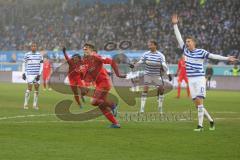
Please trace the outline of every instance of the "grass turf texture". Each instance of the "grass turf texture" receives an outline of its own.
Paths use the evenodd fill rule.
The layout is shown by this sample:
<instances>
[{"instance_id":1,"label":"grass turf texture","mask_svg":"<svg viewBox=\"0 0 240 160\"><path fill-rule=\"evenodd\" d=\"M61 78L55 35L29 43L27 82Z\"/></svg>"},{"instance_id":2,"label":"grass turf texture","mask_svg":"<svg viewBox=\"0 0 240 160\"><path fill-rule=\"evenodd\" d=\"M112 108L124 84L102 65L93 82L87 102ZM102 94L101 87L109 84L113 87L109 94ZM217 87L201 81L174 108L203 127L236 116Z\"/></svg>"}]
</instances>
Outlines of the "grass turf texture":
<instances>
[{"instance_id":1,"label":"grass turf texture","mask_svg":"<svg viewBox=\"0 0 240 160\"><path fill-rule=\"evenodd\" d=\"M36 111L32 109L26 110L22 109L23 102L26 85L0 83L0 104L0 159L16 159L20 160L33 159L37 160L44 159L55 160L64 159L79 159L130 160L134 159L141 160L145 159L160 160L158 159L171 160L181 159L188 160L206 159L217 160L226 159L231 160L240 158L239 147L240 149L240 93L228 91L208 91L205 103L206 107L216 120L216 131L208 131L208 124L205 120L205 132L193 132L193 128L197 125L196 119L194 121L172 121L134 122L121 122L123 128L119 129L110 129L106 127L110 124L103 117L87 122L67 122L57 119L54 115L54 106L59 100L68 98L72 99L72 95L65 95L52 91L40 91L39 101L40 105L40 110ZM190 99L184 97L185 91L182 92L183 95L181 99L175 99L176 93L177 92L173 91L165 96L164 108L165 112L171 113L172 112L176 113L187 112L191 109L195 111ZM139 110L139 99L138 103L135 107L131 107L120 100L120 112L135 112ZM147 101L146 112L157 111L157 103L156 98L149 98ZM80 108L74 103L71 108L74 113L78 113ZM85 105L85 110L93 107ZM196 118L196 111L192 116Z\"/></svg>"}]
</instances>

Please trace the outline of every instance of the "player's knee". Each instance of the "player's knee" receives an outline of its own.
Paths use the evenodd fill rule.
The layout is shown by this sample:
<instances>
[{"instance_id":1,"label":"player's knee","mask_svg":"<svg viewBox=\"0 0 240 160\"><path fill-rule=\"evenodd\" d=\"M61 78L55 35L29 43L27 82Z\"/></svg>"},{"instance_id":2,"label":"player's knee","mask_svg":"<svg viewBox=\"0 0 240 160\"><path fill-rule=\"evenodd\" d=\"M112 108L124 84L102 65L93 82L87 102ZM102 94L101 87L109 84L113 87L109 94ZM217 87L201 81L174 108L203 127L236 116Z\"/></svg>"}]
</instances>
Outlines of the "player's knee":
<instances>
[{"instance_id":1,"label":"player's knee","mask_svg":"<svg viewBox=\"0 0 240 160\"><path fill-rule=\"evenodd\" d=\"M94 98L91 102L92 105L95 106L102 106L103 105L105 101L102 99L100 99Z\"/></svg>"},{"instance_id":2,"label":"player's knee","mask_svg":"<svg viewBox=\"0 0 240 160\"><path fill-rule=\"evenodd\" d=\"M198 105L202 105L203 103L203 99L198 97L197 96L194 100L194 102L197 108Z\"/></svg>"},{"instance_id":3,"label":"player's knee","mask_svg":"<svg viewBox=\"0 0 240 160\"><path fill-rule=\"evenodd\" d=\"M88 88L84 87L80 87L81 94L84 96L88 94L90 90Z\"/></svg>"},{"instance_id":4,"label":"player's knee","mask_svg":"<svg viewBox=\"0 0 240 160\"><path fill-rule=\"evenodd\" d=\"M144 94L148 94L148 91L144 90L143 92Z\"/></svg>"},{"instance_id":5,"label":"player's knee","mask_svg":"<svg viewBox=\"0 0 240 160\"><path fill-rule=\"evenodd\" d=\"M164 93L164 91L162 91L158 93L160 94L158 95L163 95Z\"/></svg>"},{"instance_id":6,"label":"player's knee","mask_svg":"<svg viewBox=\"0 0 240 160\"><path fill-rule=\"evenodd\" d=\"M147 93L146 94L148 93L148 88L147 87L145 88L144 86L143 93Z\"/></svg>"},{"instance_id":7,"label":"player's knee","mask_svg":"<svg viewBox=\"0 0 240 160\"><path fill-rule=\"evenodd\" d=\"M159 86L158 89L160 95L164 93L164 88L161 86Z\"/></svg>"},{"instance_id":8,"label":"player's knee","mask_svg":"<svg viewBox=\"0 0 240 160\"><path fill-rule=\"evenodd\" d=\"M101 101L97 99L93 99L91 102L91 105L95 106L99 106L101 103Z\"/></svg>"},{"instance_id":9,"label":"player's knee","mask_svg":"<svg viewBox=\"0 0 240 160\"><path fill-rule=\"evenodd\" d=\"M39 92L37 91L39 91L39 87L35 87L35 91Z\"/></svg>"}]
</instances>

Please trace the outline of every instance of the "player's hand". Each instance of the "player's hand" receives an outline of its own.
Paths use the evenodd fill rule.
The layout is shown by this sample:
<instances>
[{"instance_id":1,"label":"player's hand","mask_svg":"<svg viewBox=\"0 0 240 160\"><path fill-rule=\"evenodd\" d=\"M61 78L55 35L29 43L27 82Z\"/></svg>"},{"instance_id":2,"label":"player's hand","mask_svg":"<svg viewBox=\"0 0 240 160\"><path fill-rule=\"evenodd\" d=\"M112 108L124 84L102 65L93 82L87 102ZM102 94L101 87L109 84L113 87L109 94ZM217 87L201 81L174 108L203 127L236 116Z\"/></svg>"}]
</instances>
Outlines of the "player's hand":
<instances>
[{"instance_id":1,"label":"player's hand","mask_svg":"<svg viewBox=\"0 0 240 160\"><path fill-rule=\"evenodd\" d=\"M37 75L35 79L37 81L41 80L40 79L40 75Z\"/></svg>"},{"instance_id":2,"label":"player's hand","mask_svg":"<svg viewBox=\"0 0 240 160\"><path fill-rule=\"evenodd\" d=\"M24 72L22 75L22 79L25 80L26 80L26 74Z\"/></svg>"},{"instance_id":3,"label":"player's hand","mask_svg":"<svg viewBox=\"0 0 240 160\"><path fill-rule=\"evenodd\" d=\"M134 64L129 64L130 69L131 68L134 68L135 67Z\"/></svg>"},{"instance_id":4,"label":"player's hand","mask_svg":"<svg viewBox=\"0 0 240 160\"><path fill-rule=\"evenodd\" d=\"M233 56L229 56L228 59L228 61L233 62L240 61L237 59Z\"/></svg>"},{"instance_id":5,"label":"player's hand","mask_svg":"<svg viewBox=\"0 0 240 160\"><path fill-rule=\"evenodd\" d=\"M64 48L62 50L65 55L66 52L66 47L62 47Z\"/></svg>"},{"instance_id":6,"label":"player's hand","mask_svg":"<svg viewBox=\"0 0 240 160\"><path fill-rule=\"evenodd\" d=\"M109 76L112 76L113 74L113 72L107 72Z\"/></svg>"},{"instance_id":7,"label":"player's hand","mask_svg":"<svg viewBox=\"0 0 240 160\"><path fill-rule=\"evenodd\" d=\"M117 77L122 78L126 78L126 75L120 75Z\"/></svg>"},{"instance_id":8,"label":"player's hand","mask_svg":"<svg viewBox=\"0 0 240 160\"><path fill-rule=\"evenodd\" d=\"M87 95L88 91L89 93L89 88L85 87L80 87L81 92L81 96L83 96Z\"/></svg>"},{"instance_id":9,"label":"player's hand","mask_svg":"<svg viewBox=\"0 0 240 160\"><path fill-rule=\"evenodd\" d=\"M165 71L163 67L160 67L160 72L162 75Z\"/></svg>"},{"instance_id":10,"label":"player's hand","mask_svg":"<svg viewBox=\"0 0 240 160\"><path fill-rule=\"evenodd\" d=\"M170 74L168 74L168 77L169 81L172 81L172 75Z\"/></svg>"},{"instance_id":11,"label":"player's hand","mask_svg":"<svg viewBox=\"0 0 240 160\"><path fill-rule=\"evenodd\" d=\"M177 24L178 22L178 15L177 14L173 14L172 17L172 22L173 24Z\"/></svg>"}]
</instances>

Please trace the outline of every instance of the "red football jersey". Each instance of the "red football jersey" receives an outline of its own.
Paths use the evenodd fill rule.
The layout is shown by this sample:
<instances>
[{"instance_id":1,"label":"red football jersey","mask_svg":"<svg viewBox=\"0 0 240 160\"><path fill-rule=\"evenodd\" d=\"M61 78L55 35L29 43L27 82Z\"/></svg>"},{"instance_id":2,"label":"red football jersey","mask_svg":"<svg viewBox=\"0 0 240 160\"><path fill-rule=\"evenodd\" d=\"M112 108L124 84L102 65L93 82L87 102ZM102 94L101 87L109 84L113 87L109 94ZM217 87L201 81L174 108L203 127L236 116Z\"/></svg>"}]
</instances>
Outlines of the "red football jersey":
<instances>
[{"instance_id":1,"label":"red football jersey","mask_svg":"<svg viewBox=\"0 0 240 160\"><path fill-rule=\"evenodd\" d=\"M180 59L178 62L178 70L179 76L186 76L186 67L185 60L184 59Z\"/></svg>"},{"instance_id":2,"label":"red football jersey","mask_svg":"<svg viewBox=\"0 0 240 160\"><path fill-rule=\"evenodd\" d=\"M114 70L117 76L118 74L119 76L119 71L118 71L116 63L110 58L101 57L99 54L95 53L94 53L91 55L85 56L83 59L83 63L85 67L83 68L86 68L82 70L83 72L83 80L87 82L96 82L97 85L101 80L109 80L109 76L106 69L103 66L103 64L110 64L111 66Z\"/></svg>"},{"instance_id":3,"label":"red football jersey","mask_svg":"<svg viewBox=\"0 0 240 160\"><path fill-rule=\"evenodd\" d=\"M66 54L64 54L65 58L67 61L67 62L69 65L68 77L70 78L72 77L76 77L76 76L80 78L80 67L82 63L81 59L78 63L74 63L73 59L69 58L70 57Z\"/></svg>"},{"instance_id":4,"label":"red football jersey","mask_svg":"<svg viewBox=\"0 0 240 160\"><path fill-rule=\"evenodd\" d=\"M51 67L52 69L51 64L49 60L45 60L43 64L43 76L46 77L44 76L49 76L51 72Z\"/></svg>"}]
</instances>

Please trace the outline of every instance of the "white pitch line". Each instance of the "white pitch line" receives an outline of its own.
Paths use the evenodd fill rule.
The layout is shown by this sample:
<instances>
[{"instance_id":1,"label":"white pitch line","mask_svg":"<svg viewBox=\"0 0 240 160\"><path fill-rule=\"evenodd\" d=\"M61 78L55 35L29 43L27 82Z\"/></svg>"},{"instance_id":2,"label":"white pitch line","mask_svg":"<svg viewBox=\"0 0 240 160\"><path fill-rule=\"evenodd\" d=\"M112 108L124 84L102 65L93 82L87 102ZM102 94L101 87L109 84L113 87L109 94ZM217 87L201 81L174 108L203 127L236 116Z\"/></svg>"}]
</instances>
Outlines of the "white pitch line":
<instances>
[{"instance_id":1,"label":"white pitch line","mask_svg":"<svg viewBox=\"0 0 240 160\"><path fill-rule=\"evenodd\" d=\"M233 120L240 119L240 117L230 117L228 118L215 118L213 119L222 120Z\"/></svg>"},{"instance_id":2,"label":"white pitch line","mask_svg":"<svg viewBox=\"0 0 240 160\"><path fill-rule=\"evenodd\" d=\"M240 112L233 112L229 111L231 112L227 111L223 111L219 112L212 112L210 113L224 114L240 114ZM166 114L179 113L190 113L190 111L185 111L181 112L166 112ZM124 113L122 114L129 113L135 113L135 114L140 112L117 112L120 113ZM159 112L147 112L145 113L154 114L159 114ZM197 113L197 111L191 111L191 113Z\"/></svg>"},{"instance_id":3,"label":"white pitch line","mask_svg":"<svg viewBox=\"0 0 240 160\"><path fill-rule=\"evenodd\" d=\"M9 121L7 122L13 124L16 123L14 124L35 123L82 123L97 122L109 122L106 120L98 120L94 119L96 120L80 121L59 121L61 120L57 121L29 121L13 122L9 122ZM156 123L167 122L171 122L173 121L119 121L121 122L125 122L129 123L127 122L142 123ZM214 118L219 121L224 120L240 120L240 117L235 117L237 118ZM183 120L175 121L174 122L193 122L191 121L190 121L182 119ZM198 119L193 119L196 120Z\"/></svg>"},{"instance_id":4,"label":"white pitch line","mask_svg":"<svg viewBox=\"0 0 240 160\"><path fill-rule=\"evenodd\" d=\"M216 112L211 112L211 113L224 114L240 114L240 112L226 111L218 111ZM197 114L197 111L193 111L191 112L196 112Z\"/></svg>"},{"instance_id":5,"label":"white pitch line","mask_svg":"<svg viewBox=\"0 0 240 160\"><path fill-rule=\"evenodd\" d=\"M36 121L8 121L2 122L4 121L0 122L1 123L9 123L13 124L16 123L14 124L29 123L81 123L98 122L107 122L107 120L102 120L92 119L94 120L80 121L64 121L58 120L60 121L56 120L44 121L38 121L40 120ZM161 123L168 122L174 122L172 121L163 121L165 120L161 121L126 121L120 120L120 122L124 122L129 123L127 122L142 123L159 123L163 122ZM240 117L236 117L234 118L216 118L214 119L220 121L225 120L240 120ZM180 119L177 121L173 121L176 122L190 122L198 120L196 119L188 120L186 119Z\"/></svg>"},{"instance_id":6,"label":"white pitch line","mask_svg":"<svg viewBox=\"0 0 240 160\"><path fill-rule=\"evenodd\" d=\"M22 118L40 117L54 116L59 115L65 115L63 114L38 114L36 115L20 115L9 117L0 117L0 121L3 120L13 119ZM230 114L239 114L239 112L210 112L213 113ZM166 112L166 115L171 115L172 113L176 114L180 113L187 114L190 112ZM139 112L120 112L118 113L123 113L123 114L125 113L132 114L136 114ZM146 112L149 114L159 114L159 112ZM229 118L225 118L228 119L240 119L240 117L231 118L231 117ZM184 119L180 119L180 121L184 121ZM223 118L217 118L220 119L225 119ZM196 112L192 112L190 113L194 113ZM216 117L215 119L217 119Z\"/></svg>"},{"instance_id":7,"label":"white pitch line","mask_svg":"<svg viewBox=\"0 0 240 160\"><path fill-rule=\"evenodd\" d=\"M56 116L56 114L40 114L36 115L21 115L9 117L0 117L0 120L12 119L21 118L35 117L43 117L52 116Z\"/></svg>"}]
</instances>

